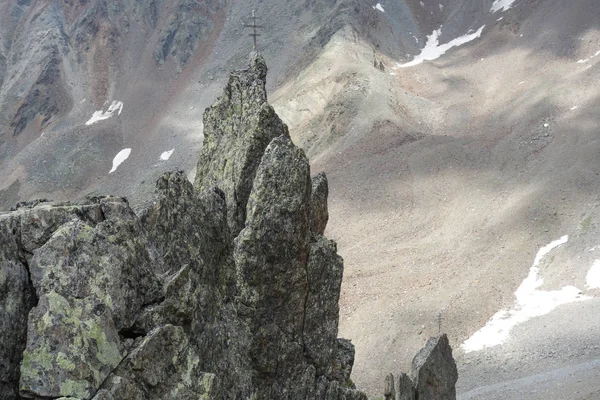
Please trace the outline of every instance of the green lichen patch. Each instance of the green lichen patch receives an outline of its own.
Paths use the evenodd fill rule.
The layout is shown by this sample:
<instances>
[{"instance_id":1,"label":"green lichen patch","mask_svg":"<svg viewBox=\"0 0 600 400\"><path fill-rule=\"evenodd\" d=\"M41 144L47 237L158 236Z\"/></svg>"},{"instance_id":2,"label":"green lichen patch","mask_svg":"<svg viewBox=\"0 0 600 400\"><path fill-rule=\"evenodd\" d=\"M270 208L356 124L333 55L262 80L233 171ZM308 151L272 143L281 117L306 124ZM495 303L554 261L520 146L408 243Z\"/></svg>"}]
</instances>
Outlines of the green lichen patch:
<instances>
[{"instance_id":1,"label":"green lichen patch","mask_svg":"<svg viewBox=\"0 0 600 400\"><path fill-rule=\"evenodd\" d=\"M88 398L96 391L107 376L121 361L125 355L116 329L112 320L107 314L96 315L98 303L91 299L68 299L53 291L41 297L38 306L30 314L28 338L21 369L20 389L25 392L34 394L41 397L65 397Z\"/></svg>"}]
</instances>

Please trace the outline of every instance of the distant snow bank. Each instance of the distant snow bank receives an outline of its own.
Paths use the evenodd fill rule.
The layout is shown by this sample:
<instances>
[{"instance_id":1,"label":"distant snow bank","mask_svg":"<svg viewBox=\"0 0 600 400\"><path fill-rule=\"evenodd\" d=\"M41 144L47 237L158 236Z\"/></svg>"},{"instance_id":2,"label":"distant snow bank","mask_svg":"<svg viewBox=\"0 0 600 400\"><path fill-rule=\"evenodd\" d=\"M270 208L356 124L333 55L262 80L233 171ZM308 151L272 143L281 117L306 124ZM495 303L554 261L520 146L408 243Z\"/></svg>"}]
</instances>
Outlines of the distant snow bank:
<instances>
[{"instance_id":1,"label":"distant snow bank","mask_svg":"<svg viewBox=\"0 0 600 400\"><path fill-rule=\"evenodd\" d=\"M111 173L115 172L120 165L130 156L132 149L130 148L126 148L122 150L114 157L113 162L113 164L112 169L108 172Z\"/></svg>"},{"instance_id":2,"label":"distant snow bank","mask_svg":"<svg viewBox=\"0 0 600 400\"><path fill-rule=\"evenodd\" d=\"M502 9L503 12L509 9L516 0L495 0L490 10L493 13L501 9Z\"/></svg>"},{"instance_id":3,"label":"distant snow bank","mask_svg":"<svg viewBox=\"0 0 600 400\"><path fill-rule=\"evenodd\" d=\"M119 116L123 109L124 103L121 101L113 101L109 107L106 111L99 110L94 112L93 116L86 122L86 125L91 125L97 122L111 118L117 111Z\"/></svg>"},{"instance_id":4,"label":"distant snow bank","mask_svg":"<svg viewBox=\"0 0 600 400\"><path fill-rule=\"evenodd\" d=\"M386 12L385 11L383 7L380 3L377 3L374 7L373 5L373 9L375 9L382 12Z\"/></svg>"},{"instance_id":5,"label":"distant snow bank","mask_svg":"<svg viewBox=\"0 0 600 400\"><path fill-rule=\"evenodd\" d=\"M451 49L451 48L460 46L473 40L480 37L486 25L483 25L475 32L458 37L447 43L440 45L439 42L439 38L441 34L441 28L432 32L432 34L427 36L427 42L424 48L422 49L420 54L416 56L412 61L404 64L398 64L397 67L402 68L411 67L422 63L425 61L429 61L437 59Z\"/></svg>"},{"instance_id":6,"label":"distant snow bank","mask_svg":"<svg viewBox=\"0 0 600 400\"><path fill-rule=\"evenodd\" d=\"M543 279L539 277L539 265L544 257L554 249L568 242L568 236L566 235L539 249L527 277L515 292L516 302L511 310L501 310L494 315L485 326L470 337L461 346L466 353L477 351L504 343L508 338L512 328L533 318L547 314L560 305L589 299L590 297L582 296L580 290L573 286L566 286L558 290L546 291L537 289L543 284ZM600 270L591 274L599 273L600 280Z\"/></svg>"},{"instance_id":7,"label":"distant snow bank","mask_svg":"<svg viewBox=\"0 0 600 400\"><path fill-rule=\"evenodd\" d=\"M174 151L174 149L169 150L171 151L166 151L161 154L160 159L164 161L166 161L170 158Z\"/></svg>"}]
</instances>

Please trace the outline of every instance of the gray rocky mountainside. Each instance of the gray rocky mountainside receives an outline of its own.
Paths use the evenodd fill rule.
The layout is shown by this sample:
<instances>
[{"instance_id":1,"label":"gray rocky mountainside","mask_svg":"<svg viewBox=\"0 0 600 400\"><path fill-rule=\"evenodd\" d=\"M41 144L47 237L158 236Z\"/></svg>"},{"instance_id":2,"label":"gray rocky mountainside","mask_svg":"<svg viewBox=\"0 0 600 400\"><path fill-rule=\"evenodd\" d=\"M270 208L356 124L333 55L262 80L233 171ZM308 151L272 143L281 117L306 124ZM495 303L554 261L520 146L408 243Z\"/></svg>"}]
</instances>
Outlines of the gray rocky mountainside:
<instances>
[{"instance_id":1,"label":"gray rocky mountainside","mask_svg":"<svg viewBox=\"0 0 600 400\"><path fill-rule=\"evenodd\" d=\"M41 197L65 199L108 190L125 195L134 195L141 181L147 181L147 190L165 168L155 166L162 151L178 147L174 157L182 168L189 169L201 144L198 127L200 120L192 117L187 124L173 124L170 116L190 118L189 107L202 109L212 103L229 71L243 60L252 46L241 23L256 8L268 27L262 31L263 50L274 59L271 65L276 81L281 81L316 54L336 31L350 23L366 33L362 23L363 15L371 26L377 21L370 7L355 0L284 2L273 0L263 2L175 0L86 0L62 1L25 0L0 3L0 169L5 172L0 179L0 205L4 210L16 202ZM107 175L112 159L122 148L131 147L131 143L136 143L131 160L141 161L126 178ZM91 122L95 113L104 114L105 118ZM118 111L110 106L119 104Z\"/></svg>"},{"instance_id":2,"label":"gray rocky mountainside","mask_svg":"<svg viewBox=\"0 0 600 400\"><path fill-rule=\"evenodd\" d=\"M420 48L411 35L423 35L432 23L422 17L419 2L402 0L384 14L363 0L309 0L294 2L275 0L260 1L192 0L74 0L66 1L20 0L0 3L0 168L4 173L0 178L0 208L7 209L16 202L43 197L64 200L108 191L137 200L145 198L160 174L175 165L189 172L202 143L201 122L195 109L202 109L213 102L230 70L241 63L251 48L251 41L242 25L256 8L261 28L259 46L270 61L272 89L294 79L322 50L338 32L350 29L353 35L370 43L374 51L399 57ZM126 173L108 174L114 156L124 148L132 148ZM443 14L452 15L451 10L463 8L477 0L452 0ZM175 149L171 163L161 162L160 153ZM447 25L451 27L461 23L453 16Z\"/></svg>"},{"instance_id":3,"label":"gray rocky mountainside","mask_svg":"<svg viewBox=\"0 0 600 400\"><path fill-rule=\"evenodd\" d=\"M0 399L50 399L59 398L105 400L122 399L366 399L365 395L355 390L350 380L355 350L349 341L338 339L338 303L344 265L334 242L322 235L327 219L326 177L318 175L312 184L307 156L293 144L284 125L266 100L266 65L260 53L251 53L249 68L233 73L222 97L204 113L205 123L214 127L206 139L215 145L206 146L200 157L198 179L194 188L182 172L166 173L158 180L154 200L136 213L123 197L98 197L72 203L35 202L20 205L15 211L1 214L0 301Z\"/></svg>"},{"instance_id":4,"label":"gray rocky mountainside","mask_svg":"<svg viewBox=\"0 0 600 400\"><path fill-rule=\"evenodd\" d=\"M338 335L351 340L357 351L351 380L369 397L381 396L384 374L411 370L413 357L430 337L446 331L460 375L456 388L458 399L536 400L600 398L599 366L600 306L600 141L598 137L600 97L600 2L594 0L151 0L0 0L0 210L8 210L19 202L45 198L77 204L109 194L126 198L140 220L163 174L179 169L200 193L219 186L227 208L227 228L240 249L270 257L269 251L255 248L245 228L253 214L241 204L254 204L247 172L259 166L263 151L280 129L269 108L262 109L262 117L243 116L235 123L255 136L256 144L213 122L256 89L219 97L233 69L244 65L253 45L243 25L255 9L259 25L258 47L269 65L269 102L288 129L290 139L309 157L311 176L311 229L334 240L345 264L339 297ZM160 234L179 246L177 250L150 238L159 255L185 266L188 256L177 231L165 227ZM37 290L20 279L22 301L0 311L24 309L37 302ZM2 249L26 263L31 255L6 235ZM175 306L171 314L186 322L190 311ZM0 363L23 354L12 347ZM135 339L140 330L127 328L125 337ZM205 128L201 111L212 104ZM257 129L259 120L273 122L271 128ZM238 298L254 305L251 291ZM240 263L240 274L255 267ZM401 374L404 387L416 384ZM223 164L224 154L236 164ZM244 83L234 76L233 86Z\"/></svg>"}]
</instances>

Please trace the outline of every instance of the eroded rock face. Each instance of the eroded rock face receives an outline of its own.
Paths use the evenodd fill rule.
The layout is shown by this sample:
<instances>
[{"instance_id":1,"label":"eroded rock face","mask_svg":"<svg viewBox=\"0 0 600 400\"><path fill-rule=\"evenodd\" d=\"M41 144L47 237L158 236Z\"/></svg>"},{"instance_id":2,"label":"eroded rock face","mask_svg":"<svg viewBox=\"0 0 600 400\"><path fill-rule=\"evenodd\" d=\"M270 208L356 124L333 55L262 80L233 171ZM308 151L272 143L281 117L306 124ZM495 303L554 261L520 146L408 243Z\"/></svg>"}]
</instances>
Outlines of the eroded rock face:
<instances>
[{"instance_id":1,"label":"eroded rock face","mask_svg":"<svg viewBox=\"0 0 600 400\"><path fill-rule=\"evenodd\" d=\"M29 311L36 303L35 292L30 282L27 270L25 253L20 245L20 220L11 216L0 216L0 332L3 332L0 336L0 398L7 399L16 398L18 392L19 366L25 346L27 327L27 318Z\"/></svg>"},{"instance_id":2,"label":"eroded rock face","mask_svg":"<svg viewBox=\"0 0 600 400\"><path fill-rule=\"evenodd\" d=\"M182 171L166 173L157 182L156 198L136 214L124 198L89 198L81 203L34 202L0 216L0 380L0 398L68 398L72 400L161 399L367 399L353 388L349 379L355 353L351 342L338 338L338 302L344 265L334 243L322 235L326 221L326 178L323 174L311 181L308 159L291 141L286 129L267 102L264 84L267 68L260 54L252 53L248 70L234 72L223 97L205 113L205 124L211 132L199 163L199 177L194 188Z\"/></svg>"}]
</instances>

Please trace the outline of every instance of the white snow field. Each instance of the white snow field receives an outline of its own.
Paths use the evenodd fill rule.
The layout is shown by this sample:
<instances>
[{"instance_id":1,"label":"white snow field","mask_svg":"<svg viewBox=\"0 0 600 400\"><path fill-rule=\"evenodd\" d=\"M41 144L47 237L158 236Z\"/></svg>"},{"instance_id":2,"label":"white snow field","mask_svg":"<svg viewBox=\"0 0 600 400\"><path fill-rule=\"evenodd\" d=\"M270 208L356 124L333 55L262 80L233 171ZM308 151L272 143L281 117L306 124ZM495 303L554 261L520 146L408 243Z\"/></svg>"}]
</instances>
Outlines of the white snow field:
<instances>
[{"instance_id":1,"label":"white snow field","mask_svg":"<svg viewBox=\"0 0 600 400\"><path fill-rule=\"evenodd\" d=\"M113 101L109 107L106 111L99 110L94 112L93 116L86 122L86 125L91 125L97 122L111 118L117 111L119 116L123 109L124 103L121 101Z\"/></svg>"},{"instance_id":2,"label":"white snow field","mask_svg":"<svg viewBox=\"0 0 600 400\"><path fill-rule=\"evenodd\" d=\"M380 3L377 3L374 7L373 5L373 9L375 9L382 12L386 12L385 11L383 7Z\"/></svg>"},{"instance_id":3,"label":"white snow field","mask_svg":"<svg viewBox=\"0 0 600 400\"><path fill-rule=\"evenodd\" d=\"M490 12L494 13L495 12L500 10L505 11L509 9L513 4L516 0L496 0L492 5Z\"/></svg>"},{"instance_id":4,"label":"white snow field","mask_svg":"<svg viewBox=\"0 0 600 400\"><path fill-rule=\"evenodd\" d=\"M130 156L132 148L126 148L122 150L114 157L113 162L113 164L112 169L108 172L111 173L115 172L120 165Z\"/></svg>"},{"instance_id":5,"label":"white snow field","mask_svg":"<svg viewBox=\"0 0 600 400\"><path fill-rule=\"evenodd\" d=\"M174 151L174 149L171 149L171 150L163 152L160 157L161 160L166 161L170 158Z\"/></svg>"},{"instance_id":6,"label":"white snow field","mask_svg":"<svg viewBox=\"0 0 600 400\"><path fill-rule=\"evenodd\" d=\"M511 310L502 310L496 313L485 326L470 337L461 346L466 353L477 351L504 343L508 338L512 328L533 318L547 314L560 305L591 298L582 295L580 290L573 286L566 286L558 290L546 291L537 289L543 284L543 280L539 275L539 264L546 255L554 249L568 242L568 236L566 235L539 249L537 255L527 277L515 292L516 300L515 304ZM600 275L600 270L594 272L594 279L596 273ZM593 283L598 283L595 279Z\"/></svg>"},{"instance_id":7,"label":"white snow field","mask_svg":"<svg viewBox=\"0 0 600 400\"><path fill-rule=\"evenodd\" d=\"M480 37L485 26L484 24L475 32L458 37L447 43L439 45L439 38L441 34L441 27L430 35L427 36L427 42L424 48L422 49L420 54L416 56L413 60L407 63L396 65L400 68L412 67L427 61L435 60L444 54L453 47L457 47L476 39Z\"/></svg>"}]
</instances>

